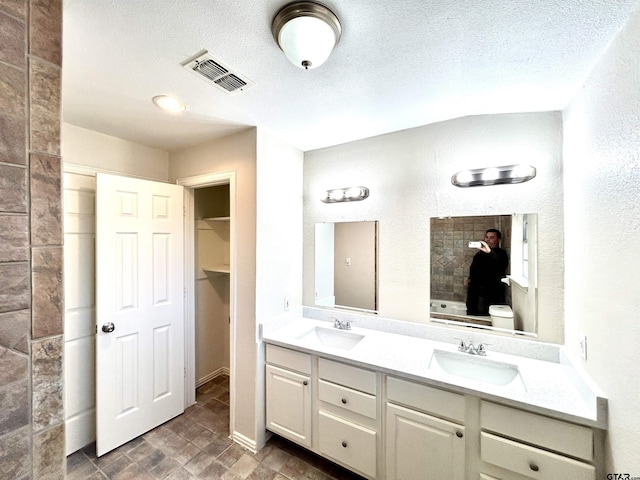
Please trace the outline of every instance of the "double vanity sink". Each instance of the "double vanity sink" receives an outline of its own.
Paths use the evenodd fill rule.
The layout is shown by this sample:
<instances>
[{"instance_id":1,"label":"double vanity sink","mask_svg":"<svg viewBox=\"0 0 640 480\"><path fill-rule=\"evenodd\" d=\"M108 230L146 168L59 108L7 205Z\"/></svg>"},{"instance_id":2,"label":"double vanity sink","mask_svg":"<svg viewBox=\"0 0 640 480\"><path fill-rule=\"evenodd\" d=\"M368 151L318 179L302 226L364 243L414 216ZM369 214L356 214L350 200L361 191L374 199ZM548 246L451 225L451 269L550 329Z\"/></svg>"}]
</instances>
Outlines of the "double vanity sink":
<instances>
[{"instance_id":1,"label":"double vanity sink","mask_svg":"<svg viewBox=\"0 0 640 480\"><path fill-rule=\"evenodd\" d=\"M424 335L393 333L393 327L386 325L380 329L380 319L370 328L363 328L364 318L348 329L336 328L333 317L321 320L298 316L276 326L263 326L263 340L267 343L318 355L414 380L459 392L472 394L559 418L598 428L607 428L606 400L600 392L564 354L560 346L552 345L526 340L480 336L424 325ZM482 356L458 351L459 338L467 335L476 343L487 342ZM500 353L493 345L509 342L523 354ZM437 332L435 340L428 337L432 331ZM391 322L391 326L402 322Z\"/></svg>"},{"instance_id":2,"label":"double vanity sink","mask_svg":"<svg viewBox=\"0 0 640 480\"><path fill-rule=\"evenodd\" d=\"M458 377L496 386L504 386L516 381L523 385L518 366L512 363L488 359L483 355L453 352L445 350L434 349L428 363L428 368L434 372L443 373ZM295 337L303 344L307 344L311 347L317 345L341 350L350 351L365 338L365 334L330 326L316 326Z\"/></svg>"},{"instance_id":3,"label":"double vanity sink","mask_svg":"<svg viewBox=\"0 0 640 480\"><path fill-rule=\"evenodd\" d=\"M266 427L271 430L370 479L429 478L449 478L455 480L513 478L569 478L595 480L599 474L602 430L606 429L606 400L594 384L572 363L559 346L474 332L385 320L375 317L347 315L334 319L321 310L305 309L305 315L291 313L262 326L261 337L266 344Z\"/></svg>"}]
</instances>

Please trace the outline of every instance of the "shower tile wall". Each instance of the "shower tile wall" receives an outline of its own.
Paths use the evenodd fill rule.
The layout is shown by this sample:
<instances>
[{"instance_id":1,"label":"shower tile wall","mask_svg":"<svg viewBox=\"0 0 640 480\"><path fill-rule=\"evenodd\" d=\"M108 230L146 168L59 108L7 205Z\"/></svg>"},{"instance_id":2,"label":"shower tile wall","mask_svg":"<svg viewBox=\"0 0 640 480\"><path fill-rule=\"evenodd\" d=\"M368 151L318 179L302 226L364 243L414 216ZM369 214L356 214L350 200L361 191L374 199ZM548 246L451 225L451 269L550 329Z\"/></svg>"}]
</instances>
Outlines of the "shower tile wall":
<instances>
[{"instance_id":1,"label":"shower tile wall","mask_svg":"<svg viewBox=\"0 0 640 480\"><path fill-rule=\"evenodd\" d=\"M62 366L62 314L63 310L62 261L60 123L62 0L0 0L0 406L0 478L22 479L41 478L65 478Z\"/></svg>"},{"instance_id":2,"label":"shower tile wall","mask_svg":"<svg viewBox=\"0 0 640 480\"><path fill-rule=\"evenodd\" d=\"M510 242L511 218L507 216L471 216L465 217L431 218L431 299L465 302L466 298L466 283L472 259L477 250L468 248L468 242L483 240L486 230L492 228L499 229L503 234L502 247L509 251Z\"/></svg>"}]
</instances>

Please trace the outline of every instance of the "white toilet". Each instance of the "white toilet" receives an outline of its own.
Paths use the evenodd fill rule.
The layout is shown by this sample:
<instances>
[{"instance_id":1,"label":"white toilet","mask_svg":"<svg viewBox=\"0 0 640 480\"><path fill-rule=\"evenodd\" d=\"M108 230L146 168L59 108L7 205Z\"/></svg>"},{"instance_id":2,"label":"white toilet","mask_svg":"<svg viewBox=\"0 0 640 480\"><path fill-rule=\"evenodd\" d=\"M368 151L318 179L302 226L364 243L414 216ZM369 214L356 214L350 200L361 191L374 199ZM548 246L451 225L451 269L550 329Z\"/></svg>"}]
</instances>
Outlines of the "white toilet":
<instances>
[{"instance_id":1,"label":"white toilet","mask_svg":"<svg viewBox=\"0 0 640 480\"><path fill-rule=\"evenodd\" d=\"M515 329L513 311L509 305L491 305L489 308L489 312L492 323L492 326L500 328L513 330Z\"/></svg>"}]
</instances>

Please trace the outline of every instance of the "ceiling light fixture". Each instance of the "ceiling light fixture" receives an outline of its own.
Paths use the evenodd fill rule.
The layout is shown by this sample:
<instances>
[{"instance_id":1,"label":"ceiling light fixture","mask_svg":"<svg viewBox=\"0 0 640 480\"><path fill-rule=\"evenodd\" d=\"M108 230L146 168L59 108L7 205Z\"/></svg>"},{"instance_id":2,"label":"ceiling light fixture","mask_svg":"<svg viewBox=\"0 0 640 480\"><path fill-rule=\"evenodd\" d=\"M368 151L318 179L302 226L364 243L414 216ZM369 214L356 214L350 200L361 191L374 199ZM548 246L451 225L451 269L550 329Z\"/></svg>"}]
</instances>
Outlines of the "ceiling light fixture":
<instances>
[{"instance_id":1,"label":"ceiling light fixture","mask_svg":"<svg viewBox=\"0 0 640 480\"><path fill-rule=\"evenodd\" d=\"M336 15L327 7L319 3L311 1L295 1L284 6L274 17L272 23L272 33L276 42L291 62L300 68L309 69L317 68L325 62L341 38L341 24Z\"/></svg>"},{"instance_id":2,"label":"ceiling light fixture","mask_svg":"<svg viewBox=\"0 0 640 480\"><path fill-rule=\"evenodd\" d=\"M522 164L518 165L514 165L468 170L459 171L450 178L453 185L460 187L487 186L489 185L522 183L530 180L536 176L536 171L535 167L529 165Z\"/></svg>"},{"instance_id":3,"label":"ceiling light fixture","mask_svg":"<svg viewBox=\"0 0 640 480\"><path fill-rule=\"evenodd\" d=\"M153 97L152 101L155 105L164 110L172 112L178 112L186 110L186 105L182 101L176 97L171 96L167 95L160 95Z\"/></svg>"}]
</instances>

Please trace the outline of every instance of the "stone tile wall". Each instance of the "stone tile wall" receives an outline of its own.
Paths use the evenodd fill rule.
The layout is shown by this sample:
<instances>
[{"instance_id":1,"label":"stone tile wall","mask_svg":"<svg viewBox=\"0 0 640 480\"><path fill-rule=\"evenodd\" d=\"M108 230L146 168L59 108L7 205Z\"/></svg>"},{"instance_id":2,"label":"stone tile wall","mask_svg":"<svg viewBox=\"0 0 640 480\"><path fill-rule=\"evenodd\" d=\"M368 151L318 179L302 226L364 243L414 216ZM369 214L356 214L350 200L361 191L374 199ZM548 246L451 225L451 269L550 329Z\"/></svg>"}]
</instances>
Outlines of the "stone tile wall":
<instances>
[{"instance_id":1,"label":"stone tile wall","mask_svg":"<svg viewBox=\"0 0 640 480\"><path fill-rule=\"evenodd\" d=\"M0 0L0 406L0 479L62 479L65 475L63 396L62 382L63 324L61 159L60 152L62 37L62 0Z\"/></svg>"},{"instance_id":2,"label":"stone tile wall","mask_svg":"<svg viewBox=\"0 0 640 480\"><path fill-rule=\"evenodd\" d=\"M431 253L431 299L466 302L466 281L473 256L478 250L468 249L468 242L482 240L487 229L495 228L500 230L503 234L501 245L505 250L510 251L510 244L511 218L507 216L470 216L462 217L433 218L430 223Z\"/></svg>"}]
</instances>

